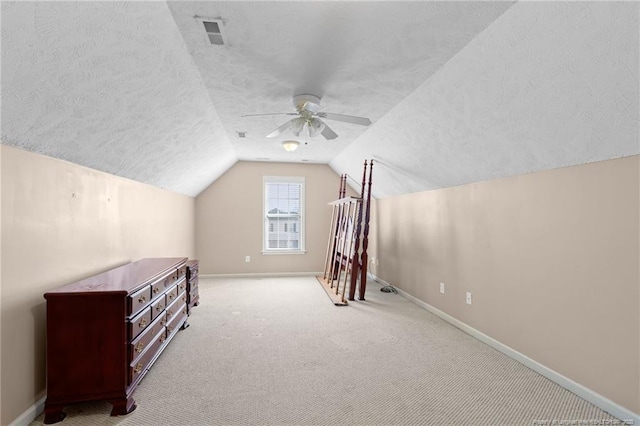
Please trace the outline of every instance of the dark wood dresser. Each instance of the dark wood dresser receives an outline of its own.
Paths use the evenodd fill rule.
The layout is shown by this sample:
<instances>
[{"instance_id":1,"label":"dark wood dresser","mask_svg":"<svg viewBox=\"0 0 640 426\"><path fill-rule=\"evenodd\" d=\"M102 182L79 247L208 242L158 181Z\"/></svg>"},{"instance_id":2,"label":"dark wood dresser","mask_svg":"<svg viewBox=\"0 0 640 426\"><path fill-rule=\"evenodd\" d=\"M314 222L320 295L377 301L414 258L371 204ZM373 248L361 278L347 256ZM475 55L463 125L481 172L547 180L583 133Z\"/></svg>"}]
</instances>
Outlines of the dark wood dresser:
<instances>
[{"instance_id":1,"label":"dark wood dresser","mask_svg":"<svg viewBox=\"0 0 640 426\"><path fill-rule=\"evenodd\" d=\"M186 275L187 277L187 285L188 299L187 304L188 314L190 315L193 307L199 304L198 284L198 280L199 260L189 260L187 263Z\"/></svg>"},{"instance_id":2,"label":"dark wood dresser","mask_svg":"<svg viewBox=\"0 0 640 426\"><path fill-rule=\"evenodd\" d=\"M127 414L136 408L132 395L136 387L167 345L186 322L188 315L187 303L191 294L187 290L187 258L149 258L136 261L45 293L47 316L46 332L47 392L44 424L57 423L65 418L63 408L69 404L86 401L108 400L113 406L111 416Z\"/></svg>"}]
</instances>

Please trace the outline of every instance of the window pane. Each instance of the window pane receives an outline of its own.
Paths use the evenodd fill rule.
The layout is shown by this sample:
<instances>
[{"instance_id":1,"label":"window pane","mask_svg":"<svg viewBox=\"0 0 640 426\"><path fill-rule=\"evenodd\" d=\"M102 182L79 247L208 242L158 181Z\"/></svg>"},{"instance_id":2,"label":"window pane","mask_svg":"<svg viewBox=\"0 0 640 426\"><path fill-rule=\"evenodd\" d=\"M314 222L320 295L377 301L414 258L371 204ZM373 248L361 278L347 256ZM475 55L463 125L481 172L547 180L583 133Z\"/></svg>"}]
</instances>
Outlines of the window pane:
<instances>
[{"instance_id":1,"label":"window pane","mask_svg":"<svg viewBox=\"0 0 640 426\"><path fill-rule=\"evenodd\" d=\"M300 201L301 185L297 183L266 183L266 198L267 212L270 214L290 214L292 213L299 214L300 210Z\"/></svg>"},{"instance_id":2,"label":"window pane","mask_svg":"<svg viewBox=\"0 0 640 426\"><path fill-rule=\"evenodd\" d=\"M278 217L277 218L271 217L267 219L268 221L268 234L267 238L268 244L268 248L299 248L301 244L299 240L300 236L298 232L300 219L296 218Z\"/></svg>"},{"instance_id":3,"label":"window pane","mask_svg":"<svg viewBox=\"0 0 640 426\"><path fill-rule=\"evenodd\" d=\"M279 181L268 181L267 177L265 180L265 223L264 227L265 233L264 239L265 243L265 249L281 249L298 250L303 249L304 245L301 239L302 219L301 215L302 211L302 200L304 185L300 178L292 178L292 182L286 182L281 180L287 178L272 178Z\"/></svg>"}]
</instances>

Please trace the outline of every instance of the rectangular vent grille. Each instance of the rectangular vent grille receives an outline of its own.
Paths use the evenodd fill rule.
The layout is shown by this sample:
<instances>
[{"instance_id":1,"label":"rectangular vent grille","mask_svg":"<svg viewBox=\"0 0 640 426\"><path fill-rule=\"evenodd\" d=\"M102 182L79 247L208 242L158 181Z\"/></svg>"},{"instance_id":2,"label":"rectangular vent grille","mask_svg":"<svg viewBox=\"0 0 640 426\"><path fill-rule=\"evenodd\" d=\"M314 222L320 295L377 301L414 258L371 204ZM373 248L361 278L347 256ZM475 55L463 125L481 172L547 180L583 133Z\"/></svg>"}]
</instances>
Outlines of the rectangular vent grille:
<instances>
[{"instance_id":1,"label":"rectangular vent grille","mask_svg":"<svg viewBox=\"0 0 640 426\"><path fill-rule=\"evenodd\" d=\"M213 45L223 45L225 44L221 29L220 21L212 20L204 20L204 19L200 21L203 23L209 42Z\"/></svg>"}]
</instances>

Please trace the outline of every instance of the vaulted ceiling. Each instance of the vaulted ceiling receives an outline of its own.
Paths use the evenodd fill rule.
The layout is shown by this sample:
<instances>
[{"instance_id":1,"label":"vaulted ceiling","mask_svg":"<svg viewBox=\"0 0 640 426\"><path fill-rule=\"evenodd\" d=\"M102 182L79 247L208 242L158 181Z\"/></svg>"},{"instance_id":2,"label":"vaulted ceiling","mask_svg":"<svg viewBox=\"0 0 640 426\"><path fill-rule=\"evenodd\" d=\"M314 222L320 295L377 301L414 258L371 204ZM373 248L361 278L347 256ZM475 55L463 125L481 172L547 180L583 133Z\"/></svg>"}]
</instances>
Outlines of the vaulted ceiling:
<instances>
[{"instance_id":1,"label":"vaulted ceiling","mask_svg":"<svg viewBox=\"0 0 640 426\"><path fill-rule=\"evenodd\" d=\"M577 164L639 154L639 4L634 2L567 2L441 1L404 2L316 1L288 2L257 1L1 2L2 67L2 143L43 154L195 197L239 160L326 163L337 172L360 177L364 159L375 158L374 196L381 197L439 188ZM339 136L335 139L295 137L287 131L275 138L264 137L292 117L287 115L247 115L294 112L292 97L297 94L317 94L325 111L370 118L370 127L324 120ZM225 45L211 45L200 18L218 20ZM283 151L281 142L287 138L302 142L294 153Z\"/></svg>"}]
</instances>

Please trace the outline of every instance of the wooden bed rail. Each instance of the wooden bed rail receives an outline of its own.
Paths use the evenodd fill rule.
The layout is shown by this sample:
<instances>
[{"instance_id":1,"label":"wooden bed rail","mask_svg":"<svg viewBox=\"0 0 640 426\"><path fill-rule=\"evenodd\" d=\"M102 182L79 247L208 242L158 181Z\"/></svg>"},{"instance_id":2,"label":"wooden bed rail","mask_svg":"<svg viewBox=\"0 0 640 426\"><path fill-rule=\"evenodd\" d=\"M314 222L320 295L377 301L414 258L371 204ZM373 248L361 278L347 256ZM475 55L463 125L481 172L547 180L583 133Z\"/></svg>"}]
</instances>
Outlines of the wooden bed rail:
<instances>
[{"instance_id":1,"label":"wooden bed rail","mask_svg":"<svg viewBox=\"0 0 640 426\"><path fill-rule=\"evenodd\" d=\"M365 300L368 254L367 256L373 160L365 160L362 180L361 193L360 197L346 196L346 190L347 174L340 175L339 198L329 204L333 209L326 254L324 275L318 279L336 305L346 305L345 294L348 287L348 300L354 300L357 286L359 281L359 300ZM367 171L369 172L367 183Z\"/></svg>"}]
</instances>

